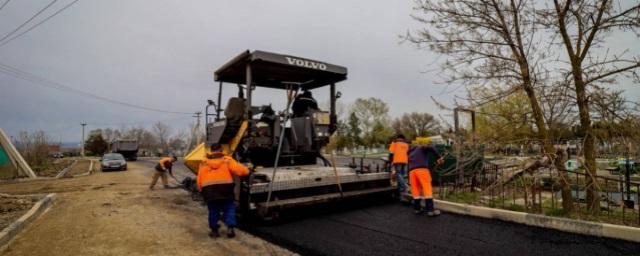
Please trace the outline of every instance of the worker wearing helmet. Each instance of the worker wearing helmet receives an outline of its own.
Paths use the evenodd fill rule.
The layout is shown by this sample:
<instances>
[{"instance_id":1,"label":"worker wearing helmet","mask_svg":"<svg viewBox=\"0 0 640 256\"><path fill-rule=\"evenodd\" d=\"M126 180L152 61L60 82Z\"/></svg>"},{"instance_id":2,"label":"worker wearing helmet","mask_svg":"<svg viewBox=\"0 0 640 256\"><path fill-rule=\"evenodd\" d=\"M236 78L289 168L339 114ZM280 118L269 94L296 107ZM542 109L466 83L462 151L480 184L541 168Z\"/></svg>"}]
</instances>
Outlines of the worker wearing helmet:
<instances>
[{"instance_id":1,"label":"worker wearing helmet","mask_svg":"<svg viewBox=\"0 0 640 256\"><path fill-rule=\"evenodd\" d=\"M408 158L409 144L405 140L404 135L398 134L394 140L390 145L389 150L389 159L392 163L393 168L392 175L397 175L398 187L399 191L402 192L406 190L406 181Z\"/></svg>"},{"instance_id":2,"label":"worker wearing helmet","mask_svg":"<svg viewBox=\"0 0 640 256\"><path fill-rule=\"evenodd\" d=\"M231 157L224 154L220 144L215 143L211 145L211 154L207 156L207 159L202 162L198 171L197 180L197 187L207 205L209 213L208 216L209 226L211 230L208 236L215 238L220 236L218 231L219 227L218 221L220 216L220 212L223 211L223 221L227 227L227 237L231 238L236 236L234 230L236 223L236 208L234 200L234 186L233 175L240 176L247 176L249 173L249 169L235 160Z\"/></svg>"},{"instance_id":3,"label":"worker wearing helmet","mask_svg":"<svg viewBox=\"0 0 640 256\"><path fill-rule=\"evenodd\" d=\"M154 188L156 183L157 183L158 178L161 178L164 186L164 188L168 188L168 180L167 173L173 177L176 178L173 176L172 169L173 163L177 161L177 157L175 156L171 156L169 157L165 157L160 160L156 165L154 174L152 178L152 182L150 185L149 189L153 189Z\"/></svg>"},{"instance_id":4,"label":"worker wearing helmet","mask_svg":"<svg viewBox=\"0 0 640 256\"><path fill-rule=\"evenodd\" d=\"M430 166L429 161L430 157L437 159L436 164L440 165L444 163L444 159L439 154L435 148L430 145L432 139L428 138L420 141L421 143L411 148L409 152L409 176L412 196L416 214L420 214L426 211L428 216L436 216L440 214L439 210L434 209L432 183L430 170L436 166ZM423 210L422 206L423 201L425 206Z\"/></svg>"}]
</instances>

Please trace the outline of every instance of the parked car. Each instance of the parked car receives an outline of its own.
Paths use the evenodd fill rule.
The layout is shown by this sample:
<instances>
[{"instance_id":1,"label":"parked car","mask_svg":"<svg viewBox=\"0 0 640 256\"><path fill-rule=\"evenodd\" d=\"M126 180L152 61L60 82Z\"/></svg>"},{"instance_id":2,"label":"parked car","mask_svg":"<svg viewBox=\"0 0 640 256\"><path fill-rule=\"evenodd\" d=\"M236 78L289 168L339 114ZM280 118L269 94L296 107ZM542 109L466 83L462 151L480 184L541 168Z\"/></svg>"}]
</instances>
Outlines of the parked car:
<instances>
[{"instance_id":1,"label":"parked car","mask_svg":"<svg viewBox=\"0 0 640 256\"><path fill-rule=\"evenodd\" d=\"M56 153L51 153L50 156L52 158L62 158L64 157L63 153L59 152L54 152Z\"/></svg>"},{"instance_id":2,"label":"parked car","mask_svg":"<svg viewBox=\"0 0 640 256\"><path fill-rule=\"evenodd\" d=\"M109 153L104 155L101 159L101 171L116 170L127 170L127 163L125 159L122 154L116 153Z\"/></svg>"}]
</instances>

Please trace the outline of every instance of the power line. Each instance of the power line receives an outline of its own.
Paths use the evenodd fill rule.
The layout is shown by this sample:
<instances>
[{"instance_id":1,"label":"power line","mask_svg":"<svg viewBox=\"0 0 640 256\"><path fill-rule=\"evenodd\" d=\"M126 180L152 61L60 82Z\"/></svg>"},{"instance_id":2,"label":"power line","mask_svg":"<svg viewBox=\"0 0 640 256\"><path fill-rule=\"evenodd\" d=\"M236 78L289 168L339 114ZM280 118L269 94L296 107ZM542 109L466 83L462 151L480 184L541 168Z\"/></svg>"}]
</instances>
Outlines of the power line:
<instances>
[{"instance_id":1,"label":"power line","mask_svg":"<svg viewBox=\"0 0 640 256\"><path fill-rule=\"evenodd\" d=\"M139 125L150 124L160 122L165 122L183 120L191 119L191 117L178 117L180 118L175 118L160 120L149 121L133 122L112 123L102 123L88 122L89 125L98 126L103 126L107 127L118 126Z\"/></svg>"},{"instance_id":2,"label":"power line","mask_svg":"<svg viewBox=\"0 0 640 256\"><path fill-rule=\"evenodd\" d=\"M0 10L2 10L10 1L11 0L7 0L0 6Z\"/></svg>"},{"instance_id":3,"label":"power line","mask_svg":"<svg viewBox=\"0 0 640 256\"><path fill-rule=\"evenodd\" d=\"M5 64L0 63L0 72L10 76L31 82L34 84L46 87L74 93L82 95L106 102L119 105L150 111L157 112L173 114L183 114L192 115L194 112L184 112L170 111L133 104L112 99L90 93L56 82L40 77L31 73L26 72L10 66Z\"/></svg>"},{"instance_id":4,"label":"power line","mask_svg":"<svg viewBox=\"0 0 640 256\"><path fill-rule=\"evenodd\" d=\"M34 19L51 6L56 2L59 0L53 0L53 1L49 3L49 4L39 11L34 15L30 18L15 29L0 39L0 42L11 36L16 32L19 30Z\"/></svg>"},{"instance_id":5,"label":"power line","mask_svg":"<svg viewBox=\"0 0 640 256\"><path fill-rule=\"evenodd\" d=\"M0 46L1 47L5 45L23 35L29 32L47 21L65 10L80 0L75 0L65 6L46 18L24 31L13 37L1 43ZM9 0L7 0L8 3Z\"/></svg>"}]
</instances>

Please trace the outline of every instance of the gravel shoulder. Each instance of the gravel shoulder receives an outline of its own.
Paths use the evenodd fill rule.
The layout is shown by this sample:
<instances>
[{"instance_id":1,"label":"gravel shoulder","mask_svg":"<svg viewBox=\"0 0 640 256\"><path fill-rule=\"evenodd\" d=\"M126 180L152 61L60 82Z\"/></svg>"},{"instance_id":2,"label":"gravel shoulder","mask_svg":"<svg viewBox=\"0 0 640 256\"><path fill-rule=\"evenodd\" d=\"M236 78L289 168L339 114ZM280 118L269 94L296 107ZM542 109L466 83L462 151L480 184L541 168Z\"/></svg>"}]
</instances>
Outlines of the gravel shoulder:
<instances>
[{"instance_id":1,"label":"gravel shoulder","mask_svg":"<svg viewBox=\"0 0 640 256\"><path fill-rule=\"evenodd\" d=\"M71 177L75 175L83 174L89 171L90 166L91 164L91 160L87 159L81 159L66 173L65 177ZM95 171L97 167L99 171L99 166L96 166L95 166L97 162L94 162L94 166L93 167Z\"/></svg>"},{"instance_id":2,"label":"gravel shoulder","mask_svg":"<svg viewBox=\"0 0 640 256\"><path fill-rule=\"evenodd\" d=\"M64 158L66 159L58 159L54 160L50 167L45 170L43 170L36 173L40 177L54 177L59 174L59 173L70 165L72 164L73 160L72 159L68 159Z\"/></svg>"},{"instance_id":3,"label":"gravel shoulder","mask_svg":"<svg viewBox=\"0 0 640 256\"><path fill-rule=\"evenodd\" d=\"M51 209L20 234L1 254L6 255L291 255L291 252L241 231L235 239L222 238L214 240L207 236L206 209L190 199L187 193L180 189L158 189L151 191L147 189L152 170L140 162L130 162L129 171L104 173L98 172L93 175L71 179L41 180L0 185L0 193L17 194L42 194L54 192L59 194L55 204Z\"/></svg>"}]
</instances>

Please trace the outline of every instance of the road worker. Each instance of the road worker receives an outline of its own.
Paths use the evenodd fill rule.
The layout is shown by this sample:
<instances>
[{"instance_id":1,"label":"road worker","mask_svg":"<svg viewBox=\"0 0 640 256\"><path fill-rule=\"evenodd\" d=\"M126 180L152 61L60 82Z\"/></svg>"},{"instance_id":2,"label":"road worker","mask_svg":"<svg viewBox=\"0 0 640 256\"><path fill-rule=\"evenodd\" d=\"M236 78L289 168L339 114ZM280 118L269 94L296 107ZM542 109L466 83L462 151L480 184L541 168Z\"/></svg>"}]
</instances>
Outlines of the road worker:
<instances>
[{"instance_id":1,"label":"road worker","mask_svg":"<svg viewBox=\"0 0 640 256\"><path fill-rule=\"evenodd\" d=\"M150 185L149 189L154 189L155 185L157 182L158 178L161 178L164 186L164 188L169 188L168 182L168 178L167 173L176 179L173 175L172 170L173 163L177 161L177 157L175 156L168 156L170 157L165 157L160 160L156 165L155 167L155 171L152 178L152 182Z\"/></svg>"},{"instance_id":2,"label":"road worker","mask_svg":"<svg viewBox=\"0 0 640 256\"><path fill-rule=\"evenodd\" d=\"M431 170L434 166L430 166L428 159L436 159L436 165L440 165L444 163L444 160L433 146L431 146L431 138L423 138L418 143L418 145L412 147L409 151L409 176L411 188L411 193L413 198L413 202L416 214L422 214L425 210L428 216L436 216L440 214L440 211L434 208L432 185ZM423 203L425 205L424 210L422 207Z\"/></svg>"},{"instance_id":3,"label":"road worker","mask_svg":"<svg viewBox=\"0 0 640 256\"><path fill-rule=\"evenodd\" d=\"M405 140L405 136L399 133L389 147L389 159L392 163L392 175L396 175L398 183L398 187L400 194L406 190L406 182L407 170L408 158L409 144Z\"/></svg>"},{"instance_id":4,"label":"road worker","mask_svg":"<svg viewBox=\"0 0 640 256\"><path fill-rule=\"evenodd\" d=\"M207 156L207 159L202 162L199 168L197 178L197 187L208 207L208 219L210 230L209 236L213 238L220 237L218 221L220 217L220 212L223 212L222 218L227 228L227 237L231 238L235 237L234 229L236 225L236 206L234 200L234 185L233 175L240 176L247 176L250 170L245 166L239 163L231 157L224 154L220 144L215 143L211 145L211 154Z\"/></svg>"},{"instance_id":5,"label":"road worker","mask_svg":"<svg viewBox=\"0 0 640 256\"><path fill-rule=\"evenodd\" d=\"M293 117L301 117L309 115L309 111L319 110L317 101L313 97L311 91L305 91L296 97L292 105Z\"/></svg>"}]
</instances>

